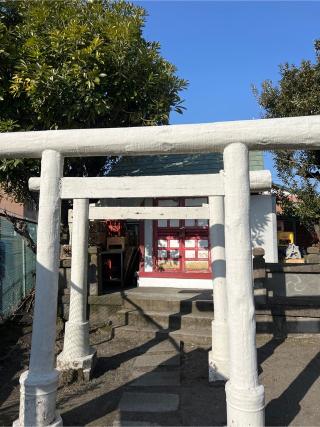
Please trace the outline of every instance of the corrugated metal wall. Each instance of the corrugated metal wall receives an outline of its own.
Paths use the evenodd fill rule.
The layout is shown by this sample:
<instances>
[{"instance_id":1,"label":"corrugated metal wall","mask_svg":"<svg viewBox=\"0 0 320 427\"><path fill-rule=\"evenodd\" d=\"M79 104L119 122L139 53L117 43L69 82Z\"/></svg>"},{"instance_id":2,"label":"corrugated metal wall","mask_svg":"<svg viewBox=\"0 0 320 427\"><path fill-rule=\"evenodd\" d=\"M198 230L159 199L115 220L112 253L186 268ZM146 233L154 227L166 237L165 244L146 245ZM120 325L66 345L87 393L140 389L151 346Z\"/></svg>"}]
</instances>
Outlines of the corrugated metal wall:
<instances>
[{"instance_id":1,"label":"corrugated metal wall","mask_svg":"<svg viewBox=\"0 0 320 427\"><path fill-rule=\"evenodd\" d=\"M15 232L11 223L5 218L0 215L0 315L5 318L12 313L18 306L21 301L30 291L34 287L35 281L36 257L34 253L27 247L25 242L20 235ZM29 233L35 241L36 240L37 224L28 222Z\"/></svg>"}]
</instances>

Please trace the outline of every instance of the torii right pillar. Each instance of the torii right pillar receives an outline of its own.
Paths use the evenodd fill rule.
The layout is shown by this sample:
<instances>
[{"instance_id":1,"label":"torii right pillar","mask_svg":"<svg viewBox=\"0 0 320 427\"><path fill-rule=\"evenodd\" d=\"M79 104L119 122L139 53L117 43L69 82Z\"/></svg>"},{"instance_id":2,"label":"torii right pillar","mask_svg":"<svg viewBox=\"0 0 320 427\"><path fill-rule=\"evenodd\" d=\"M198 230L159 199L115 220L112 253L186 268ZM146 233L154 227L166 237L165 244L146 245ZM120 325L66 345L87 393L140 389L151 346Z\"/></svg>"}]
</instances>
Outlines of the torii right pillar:
<instances>
[{"instance_id":1,"label":"torii right pillar","mask_svg":"<svg viewBox=\"0 0 320 427\"><path fill-rule=\"evenodd\" d=\"M228 302L229 354L229 380L226 384L227 414L227 423L229 427L244 426L259 427L264 425L264 387L259 385L257 365L255 313L253 290L252 267L252 255L249 218L250 202L249 163L249 154L247 146L241 143L232 143L224 149L225 191L225 236L226 258L226 271Z\"/></svg>"}]
</instances>

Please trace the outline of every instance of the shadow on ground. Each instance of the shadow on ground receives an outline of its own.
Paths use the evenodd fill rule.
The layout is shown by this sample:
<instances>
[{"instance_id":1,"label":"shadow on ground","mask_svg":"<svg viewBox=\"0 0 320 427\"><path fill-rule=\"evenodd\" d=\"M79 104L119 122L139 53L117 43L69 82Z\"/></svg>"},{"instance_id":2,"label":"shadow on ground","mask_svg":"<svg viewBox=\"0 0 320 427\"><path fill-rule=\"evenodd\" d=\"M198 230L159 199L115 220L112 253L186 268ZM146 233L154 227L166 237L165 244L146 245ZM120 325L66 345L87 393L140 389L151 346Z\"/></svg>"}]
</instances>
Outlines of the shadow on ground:
<instances>
[{"instance_id":1,"label":"shadow on ground","mask_svg":"<svg viewBox=\"0 0 320 427\"><path fill-rule=\"evenodd\" d=\"M266 425L281 425L320 426L320 407L318 403L320 391L320 337L316 336L299 338L276 339L261 335L257 336L260 379L266 390ZM131 386L134 363L137 357L151 349L155 345L169 337L159 335L151 339L138 338L126 339L117 336L111 340L98 331L93 338L97 344L98 360L94 376L90 383L81 382L59 386L57 404L63 418L65 426L88 425L113 425L114 421L119 419L118 407L121 397ZM162 425L226 425L225 391L223 386L209 386L207 376L207 350L186 344L181 351L180 386L176 391L181 399L178 413L164 416L160 414L157 419ZM0 425L9 425L18 417L19 397L18 380L20 372L26 368L30 337L30 332L23 334L21 327L11 337L4 353L11 355L1 360L0 379ZM0 332L0 341L6 342L5 334L10 332L2 328ZM143 372L140 377L150 374ZM151 421L146 415L145 422Z\"/></svg>"}]
</instances>

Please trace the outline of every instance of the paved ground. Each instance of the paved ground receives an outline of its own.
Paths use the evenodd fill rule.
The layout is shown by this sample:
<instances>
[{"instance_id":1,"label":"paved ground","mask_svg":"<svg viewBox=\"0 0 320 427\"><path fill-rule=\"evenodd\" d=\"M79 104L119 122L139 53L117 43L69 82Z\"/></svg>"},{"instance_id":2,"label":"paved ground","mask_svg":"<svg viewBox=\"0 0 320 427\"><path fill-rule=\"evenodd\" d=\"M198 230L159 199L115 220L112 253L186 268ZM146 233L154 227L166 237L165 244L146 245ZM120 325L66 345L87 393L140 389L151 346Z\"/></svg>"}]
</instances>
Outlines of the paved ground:
<instances>
[{"instance_id":1,"label":"paved ground","mask_svg":"<svg viewBox=\"0 0 320 427\"><path fill-rule=\"evenodd\" d=\"M58 395L58 406L66 426L101 426L134 425L134 420L145 423L141 425L225 425L225 395L223 386L213 387L208 385L207 376L207 350L189 346L184 348L177 360L180 350L170 342L160 344L154 340L126 340L117 337L110 341L107 332L95 332L90 336L98 351L98 362L93 380L89 383L75 383L68 385L60 385ZM258 336L258 349L260 378L266 389L266 425L320 426L320 407L319 403L320 389L320 337L292 338L282 341L275 341L270 337ZM2 355L0 374L0 425L11 425L18 413L18 376L27 366L30 341L30 331L24 331L23 337L15 341L11 332L12 342L6 342L6 352ZM61 347L61 341L57 341L57 352ZM150 411L140 411L146 408L147 404ZM141 392L140 399L134 398Z\"/></svg>"}]
</instances>

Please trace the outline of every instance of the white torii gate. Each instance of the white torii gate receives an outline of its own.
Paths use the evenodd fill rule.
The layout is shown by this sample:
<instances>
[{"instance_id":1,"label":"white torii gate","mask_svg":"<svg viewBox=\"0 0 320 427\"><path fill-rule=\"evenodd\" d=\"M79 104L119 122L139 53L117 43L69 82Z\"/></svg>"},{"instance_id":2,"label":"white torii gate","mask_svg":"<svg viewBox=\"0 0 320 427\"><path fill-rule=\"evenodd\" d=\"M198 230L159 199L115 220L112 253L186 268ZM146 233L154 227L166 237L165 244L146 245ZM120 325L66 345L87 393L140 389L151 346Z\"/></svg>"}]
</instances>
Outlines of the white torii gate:
<instances>
[{"instance_id":1,"label":"white torii gate","mask_svg":"<svg viewBox=\"0 0 320 427\"><path fill-rule=\"evenodd\" d=\"M41 176L38 227L38 241L36 291L32 340L32 347L29 370L21 375L20 417L15 424L19 426L59 426L62 422L55 408L58 373L54 368L54 354L55 332L50 327L56 320L58 281L59 239L62 165L64 157L120 155L184 154L223 151L225 178L225 228L226 274L228 301L228 317L230 373L226 388L228 426L262 426L264 422L264 388L258 381L255 335L254 303L252 288L252 260L249 221L250 192L249 185L249 150L310 149L320 149L320 116L311 116L232 122L135 128L64 130L0 133L0 158L41 158Z\"/></svg>"},{"instance_id":2,"label":"white torii gate","mask_svg":"<svg viewBox=\"0 0 320 427\"><path fill-rule=\"evenodd\" d=\"M78 197L74 199L73 215L72 252L69 320L66 324L63 350L57 360L57 366L60 370L71 369L82 369L86 377L89 378L95 352L89 345L89 326L86 316L87 276L88 220L111 219L150 219L154 220L163 219L209 219L209 227L211 247L211 257L213 280L213 295L215 314L212 324L212 350L209 354L209 381L224 380L229 378L228 330L227 319L227 303L224 232L224 171L219 174L205 174L131 177L67 178L61 178L61 199L71 199L74 194ZM198 207L154 207L150 206L130 207L101 207L89 206L88 197L101 198L105 197L120 196L124 198L136 198L138 193L144 199L150 197L174 197L207 196L209 203ZM271 190L272 180L270 170L254 171L249 173L250 188L252 192ZM28 188L32 191L40 191L40 178L30 178Z\"/></svg>"}]
</instances>

